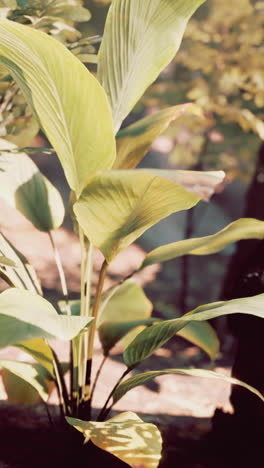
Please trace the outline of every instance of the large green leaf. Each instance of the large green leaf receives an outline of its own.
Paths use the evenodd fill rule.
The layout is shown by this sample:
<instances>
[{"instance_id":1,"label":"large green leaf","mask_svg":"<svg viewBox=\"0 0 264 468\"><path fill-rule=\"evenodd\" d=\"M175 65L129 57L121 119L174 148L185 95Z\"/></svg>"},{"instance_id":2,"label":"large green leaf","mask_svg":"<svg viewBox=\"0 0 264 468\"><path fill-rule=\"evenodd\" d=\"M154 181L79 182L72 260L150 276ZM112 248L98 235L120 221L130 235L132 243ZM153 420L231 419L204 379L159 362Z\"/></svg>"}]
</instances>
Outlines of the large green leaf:
<instances>
[{"instance_id":1,"label":"large green leaf","mask_svg":"<svg viewBox=\"0 0 264 468\"><path fill-rule=\"evenodd\" d=\"M74 211L80 225L91 242L102 251L109 264L115 256L134 241L149 228L162 219L175 212L191 208L199 201L199 197L187 191L177 184L164 178L142 171L131 170L127 171L103 171L94 177L84 190L80 198L74 205Z\"/></svg>"},{"instance_id":2,"label":"large green leaf","mask_svg":"<svg viewBox=\"0 0 264 468\"><path fill-rule=\"evenodd\" d=\"M115 403L126 394L130 390L138 386L143 385L150 380L156 377L169 374L176 374L185 375L202 378L215 379L220 379L232 384L236 384L242 386L256 395L264 401L264 397L258 390L251 386L235 378L230 377L210 370L200 369L163 369L165 370L151 371L145 372L134 376L126 380L119 385L113 395L113 399Z\"/></svg>"},{"instance_id":3,"label":"large green leaf","mask_svg":"<svg viewBox=\"0 0 264 468\"><path fill-rule=\"evenodd\" d=\"M8 360L0 360L0 368L6 369L9 372L13 374L17 377L25 381L32 387L36 390L45 403L48 399L49 395L47 383L47 376L44 369L39 365L30 363L10 361ZM14 388L13 392L17 390ZM15 399L14 392L13 394ZM18 398L17 394L16 398Z\"/></svg>"},{"instance_id":4,"label":"large green leaf","mask_svg":"<svg viewBox=\"0 0 264 468\"><path fill-rule=\"evenodd\" d=\"M135 330L142 331L140 326L154 322L150 318L152 312L153 306L145 294L142 287L132 280L128 280L118 286L114 287L107 291L103 297L100 309L101 314L99 321L99 336L105 354L107 355L110 350L116 343L124 338L122 346L126 347L128 342L133 341ZM133 329L132 336L129 332Z\"/></svg>"},{"instance_id":5,"label":"large green leaf","mask_svg":"<svg viewBox=\"0 0 264 468\"><path fill-rule=\"evenodd\" d=\"M161 452L162 444L160 432L155 425L143 421L134 413L130 412L126 412L118 415L105 422L88 422L77 419L66 417L68 423L84 434L87 443L90 440L98 447L114 455L126 463L133 468L157 468L161 457Z\"/></svg>"},{"instance_id":6,"label":"large green leaf","mask_svg":"<svg viewBox=\"0 0 264 468\"><path fill-rule=\"evenodd\" d=\"M98 76L109 98L112 108L114 123L116 131L120 128L121 123L134 106L149 85L155 80L162 70L174 57L180 45L188 20L197 8L202 4L205 0L114 0L110 8L107 19L102 43L99 51Z\"/></svg>"},{"instance_id":7,"label":"large green leaf","mask_svg":"<svg viewBox=\"0 0 264 468\"><path fill-rule=\"evenodd\" d=\"M58 228L62 224L64 216L64 207L62 199L56 188L51 184L47 178L42 175L38 168L28 155L24 153L13 154L8 152L1 152L1 149L13 149L17 147L6 140L0 139L0 197L6 200L9 204L17 209L34 224L36 228L43 231L47 231Z\"/></svg>"},{"instance_id":8,"label":"large green leaf","mask_svg":"<svg viewBox=\"0 0 264 468\"><path fill-rule=\"evenodd\" d=\"M79 196L89 177L97 170L110 168L115 158L115 147L112 118L110 108L104 91L96 79L77 58L60 43L46 34L24 25L1 19L0 24L0 62L6 66L23 91L35 115L59 157L65 172L69 185Z\"/></svg>"},{"instance_id":9,"label":"large green leaf","mask_svg":"<svg viewBox=\"0 0 264 468\"><path fill-rule=\"evenodd\" d=\"M207 320L221 316L237 313L250 314L259 317L264 318L264 293L256 296L245 298L219 302L203 305L199 307L179 318L168 320L155 324L141 332L127 348L124 353L124 361L128 367L133 367L140 362L151 356L154 351L163 345L188 323L191 321L202 321Z\"/></svg>"},{"instance_id":10,"label":"large green leaf","mask_svg":"<svg viewBox=\"0 0 264 468\"><path fill-rule=\"evenodd\" d=\"M115 344L123 338L128 336L129 332L133 331L138 328L140 332L142 326L144 326L154 324L152 323L156 321L155 318L150 318L146 319L140 319L131 321L117 322L111 322L105 321L99 328L99 336L102 346L104 353L104 355L108 355L109 351L115 346Z\"/></svg>"},{"instance_id":11,"label":"large green leaf","mask_svg":"<svg viewBox=\"0 0 264 468\"><path fill-rule=\"evenodd\" d=\"M9 259L16 265L16 268L6 265L0 266L0 276L12 286L22 289L24 289L41 294L41 288L34 269L31 265L29 265L25 257L13 247L7 239L0 232L0 254Z\"/></svg>"},{"instance_id":12,"label":"large green leaf","mask_svg":"<svg viewBox=\"0 0 264 468\"><path fill-rule=\"evenodd\" d=\"M144 319L150 317L153 307L152 303L146 296L142 287L132 280L128 280L117 287L116 286L108 301L105 295L101 308L101 315L98 323L99 326L105 322L124 322L132 320Z\"/></svg>"},{"instance_id":13,"label":"large green leaf","mask_svg":"<svg viewBox=\"0 0 264 468\"><path fill-rule=\"evenodd\" d=\"M132 169L136 167L146 154L155 139L162 133L163 133L173 120L179 118L186 113L193 113L198 114L200 108L192 103L188 103L167 108L143 118L118 132L117 137L117 156L112 169Z\"/></svg>"},{"instance_id":14,"label":"large green leaf","mask_svg":"<svg viewBox=\"0 0 264 468\"><path fill-rule=\"evenodd\" d=\"M264 222L256 219L247 218L243 218L233 222L215 234L199 238L193 238L175 242L159 247L148 253L142 264L142 267L155 263L162 262L188 254L195 255L206 255L216 253L223 249L229 244L242 239L264 239Z\"/></svg>"},{"instance_id":15,"label":"large green leaf","mask_svg":"<svg viewBox=\"0 0 264 468\"><path fill-rule=\"evenodd\" d=\"M59 315L50 303L40 296L27 291L12 288L0 294L0 348L19 343L36 338L57 338L63 340L71 340L80 333L82 329L90 324L93 319L88 317L79 317Z\"/></svg>"}]
</instances>

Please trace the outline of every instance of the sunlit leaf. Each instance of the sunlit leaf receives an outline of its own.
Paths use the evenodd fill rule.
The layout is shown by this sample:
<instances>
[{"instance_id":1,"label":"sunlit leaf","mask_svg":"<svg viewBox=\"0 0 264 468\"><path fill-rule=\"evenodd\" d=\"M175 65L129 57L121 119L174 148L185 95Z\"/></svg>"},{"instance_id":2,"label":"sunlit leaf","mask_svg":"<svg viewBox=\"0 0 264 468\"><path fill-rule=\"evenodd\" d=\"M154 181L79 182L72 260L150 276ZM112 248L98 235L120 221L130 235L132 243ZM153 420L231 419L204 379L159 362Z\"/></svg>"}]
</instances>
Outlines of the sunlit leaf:
<instances>
[{"instance_id":1,"label":"sunlit leaf","mask_svg":"<svg viewBox=\"0 0 264 468\"><path fill-rule=\"evenodd\" d=\"M40 296L27 291L12 288L0 294L0 348L19 343L36 338L57 338L63 340L70 340L80 333L83 328L89 326L92 319L88 317L79 317L59 315L50 303Z\"/></svg>"},{"instance_id":2,"label":"sunlit leaf","mask_svg":"<svg viewBox=\"0 0 264 468\"><path fill-rule=\"evenodd\" d=\"M132 169L136 167L146 154L154 141L170 124L174 120L181 117L184 113L193 113L197 114L200 110L199 107L193 104L189 103L170 107L150 115L123 129L117 134L117 157L113 166L114 169Z\"/></svg>"},{"instance_id":3,"label":"sunlit leaf","mask_svg":"<svg viewBox=\"0 0 264 468\"><path fill-rule=\"evenodd\" d=\"M218 187L223 181L225 177L224 171L200 171L178 170L149 169L148 169L137 169L137 172L142 173L150 173L158 176L163 177L176 183L180 185L190 192L191 192L199 196L199 198L205 201L209 201L212 196L216 191Z\"/></svg>"},{"instance_id":4,"label":"sunlit leaf","mask_svg":"<svg viewBox=\"0 0 264 468\"><path fill-rule=\"evenodd\" d=\"M145 372L134 376L124 381L118 386L113 395L114 402L116 402L126 394L130 390L138 386L143 385L150 380L156 377L169 374L175 374L186 375L194 377L213 379L220 379L232 384L236 384L241 386L245 388L256 395L264 401L264 397L258 390L251 386L235 378L220 374L216 372L210 370L200 369L163 369L165 370L151 371Z\"/></svg>"},{"instance_id":5,"label":"sunlit leaf","mask_svg":"<svg viewBox=\"0 0 264 468\"><path fill-rule=\"evenodd\" d=\"M160 432L155 425L143 421L134 413L130 412L126 412L120 414L109 420L104 422L88 422L67 417L68 423L84 434L87 442L90 440L98 447L114 455L126 463L133 468L157 468L161 457L161 451L162 445Z\"/></svg>"},{"instance_id":6,"label":"sunlit leaf","mask_svg":"<svg viewBox=\"0 0 264 468\"><path fill-rule=\"evenodd\" d=\"M1 148L12 149L17 147L5 140L0 139L0 197L6 200L9 204L17 209L34 224L36 228L43 231L47 231L58 228L62 224L64 216L64 207L62 199L56 188L51 184L47 178L42 175L38 168L28 155L24 153L13 154L6 152L1 152Z\"/></svg>"},{"instance_id":7,"label":"sunlit leaf","mask_svg":"<svg viewBox=\"0 0 264 468\"><path fill-rule=\"evenodd\" d=\"M49 396L48 387L46 382L47 378L47 374L45 373L45 369L39 365L30 363L10 361L8 360L0 360L0 368L5 369L13 374L17 377L25 381L33 387L39 394L43 401L47 401ZM16 392L16 389L13 389L13 392ZM18 398L18 395L15 397Z\"/></svg>"},{"instance_id":8,"label":"sunlit leaf","mask_svg":"<svg viewBox=\"0 0 264 468\"><path fill-rule=\"evenodd\" d=\"M133 242L149 228L172 213L190 208L199 202L199 197L187 191L177 184L162 177L135 170L127 171L104 171L95 176L86 187L81 196L74 206L74 211L80 225L91 242L102 251L109 264L117 254Z\"/></svg>"},{"instance_id":9,"label":"sunlit leaf","mask_svg":"<svg viewBox=\"0 0 264 468\"><path fill-rule=\"evenodd\" d=\"M259 317L264 318L264 293L256 296L246 298L217 302L200 306L182 317L176 319L166 320L159 323L155 324L139 333L134 341L128 346L123 355L125 364L129 367L133 368L138 363L152 355L154 351L163 345L188 323L191 321L203 321L222 316L236 313L249 314Z\"/></svg>"},{"instance_id":10,"label":"sunlit leaf","mask_svg":"<svg viewBox=\"0 0 264 468\"><path fill-rule=\"evenodd\" d=\"M34 269L31 265L29 265L25 257L13 247L9 241L0 233L0 254L7 257L16 264L16 268L10 267L6 265L4 266L0 266L0 276L12 286L14 286L20 289L25 289L36 293L41 294L41 288Z\"/></svg>"},{"instance_id":11,"label":"sunlit leaf","mask_svg":"<svg viewBox=\"0 0 264 468\"><path fill-rule=\"evenodd\" d=\"M112 108L114 123L116 131L120 128L121 123L134 106L149 85L155 80L162 70L174 57L180 45L187 22L196 9L205 1L203 0L115 0L110 7L107 19L102 43L99 52L98 75L101 82L108 95Z\"/></svg>"},{"instance_id":12,"label":"sunlit leaf","mask_svg":"<svg viewBox=\"0 0 264 468\"><path fill-rule=\"evenodd\" d=\"M142 267L155 263L173 259L187 254L196 255L206 255L216 253L223 249L229 244L242 239L264 239L264 222L256 219L247 218L243 218L233 222L215 234L199 238L195 238L179 241L156 248L147 255L142 265Z\"/></svg>"},{"instance_id":13,"label":"sunlit leaf","mask_svg":"<svg viewBox=\"0 0 264 468\"><path fill-rule=\"evenodd\" d=\"M112 119L109 105L104 91L96 79L74 55L66 49L63 45L46 34L24 25L2 19L0 19L0 62L4 64L22 89L35 115L53 147L56 151L64 169L70 187L79 195L86 184L89 177L97 170L110 168L115 158L115 146Z\"/></svg>"}]
</instances>

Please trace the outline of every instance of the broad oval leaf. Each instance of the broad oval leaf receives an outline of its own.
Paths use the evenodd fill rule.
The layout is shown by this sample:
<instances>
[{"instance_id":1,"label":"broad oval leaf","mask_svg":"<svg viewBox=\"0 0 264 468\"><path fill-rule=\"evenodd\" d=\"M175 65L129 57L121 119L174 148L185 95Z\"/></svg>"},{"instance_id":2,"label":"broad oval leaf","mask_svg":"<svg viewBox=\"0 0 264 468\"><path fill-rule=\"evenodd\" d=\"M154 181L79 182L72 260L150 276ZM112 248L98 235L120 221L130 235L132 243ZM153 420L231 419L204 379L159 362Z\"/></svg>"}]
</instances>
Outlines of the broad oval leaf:
<instances>
[{"instance_id":1,"label":"broad oval leaf","mask_svg":"<svg viewBox=\"0 0 264 468\"><path fill-rule=\"evenodd\" d=\"M117 137L117 156L112 169L132 169L136 167L147 153L155 139L164 132L171 122L179 118L186 113L201 114L200 108L196 104L188 103L170 107L145 117L118 132Z\"/></svg>"},{"instance_id":2,"label":"broad oval leaf","mask_svg":"<svg viewBox=\"0 0 264 468\"><path fill-rule=\"evenodd\" d=\"M207 255L215 253L225 248L229 244L244 239L264 239L264 222L256 219L246 218L242 218L233 222L215 234L199 238L193 238L179 241L159 247L148 253L142 264L141 268L152 264L162 262L188 254L195 255Z\"/></svg>"},{"instance_id":3,"label":"broad oval leaf","mask_svg":"<svg viewBox=\"0 0 264 468\"><path fill-rule=\"evenodd\" d=\"M98 76L109 98L113 114L114 124L116 131L120 128L122 122L148 87L157 77L163 69L174 57L180 45L188 20L197 8L205 1L203 0L115 0L110 7L107 19L102 43L99 51Z\"/></svg>"},{"instance_id":4,"label":"broad oval leaf","mask_svg":"<svg viewBox=\"0 0 264 468\"><path fill-rule=\"evenodd\" d=\"M117 287L114 287L113 291L109 291L110 296L108 300L108 292L107 290L103 299L100 309L101 314L98 322L99 326L107 321L114 323L122 321L122 322L134 320L146 319L150 317L153 307L152 303L147 297L142 287L132 280L127 280Z\"/></svg>"},{"instance_id":5,"label":"broad oval leaf","mask_svg":"<svg viewBox=\"0 0 264 468\"><path fill-rule=\"evenodd\" d=\"M15 263L16 268L11 267L7 265L1 266L0 264L0 275L8 284L17 288L24 289L37 293L41 295L42 293L40 285L35 271L33 267L29 265L25 257L13 247L9 241L0 233L0 252L3 256L7 256L11 261Z\"/></svg>"},{"instance_id":6,"label":"broad oval leaf","mask_svg":"<svg viewBox=\"0 0 264 468\"><path fill-rule=\"evenodd\" d=\"M152 312L153 306L151 302L146 296L142 287L132 280L128 280L121 284L112 288L106 292L103 298L100 309L101 314L98 322L99 336L105 355L107 355L113 346L125 336L125 342L122 343L126 348L126 343L134 339L129 332L142 325L154 323L150 317Z\"/></svg>"},{"instance_id":7,"label":"broad oval leaf","mask_svg":"<svg viewBox=\"0 0 264 468\"><path fill-rule=\"evenodd\" d=\"M113 395L113 399L114 403L121 399L128 391L138 386L143 385L150 380L156 377L169 374L177 374L190 376L202 378L215 379L220 379L232 384L236 384L241 386L245 388L260 398L264 403L264 397L258 390L251 386L235 378L224 375L210 370L202 369L163 369L165 370L151 371L145 372L134 376L124 381L118 386Z\"/></svg>"},{"instance_id":8,"label":"broad oval leaf","mask_svg":"<svg viewBox=\"0 0 264 468\"><path fill-rule=\"evenodd\" d=\"M60 43L46 34L29 27L8 20L0 19L0 61L8 70L20 86L38 121L58 155L70 186L79 196L89 177L97 170L110 168L115 158L115 145L112 118L108 101L104 91L96 79L75 56Z\"/></svg>"},{"instance_id":9,"label":"broad oval leaf","mask_svg":"<svg viewBox=\"0 0 264 468\"><path fill-rule=\"evenodd\" d=\"M0 368L6 369L9 372L13 374L17 377L23 380L36 390L43 401L47 401L49 397L49 393L47 383L47 375L44 368L37 364L28 363L5 360L0 360ZM24 401L24 404L29 403ZM16 397L18 398L18 394Z\"/></svg>"},{"instance_id":10,"label":"broad oval leaf","mask_svg":"<svg viewBox=\"0 0 264 468\"><path fill-rule=\"evenodd\" d=\"M109 264L117 254L133 242L149 228L172 213L190 208L198 203L199 197L191 193L169 180L144 171L130 170L128 171L103 171L94 177L84 190L80 198L74 205L74 211L78 221L91 243L100 249Z\"/></svg>"},{"instance_id":11,"label":"broad oval leaf","mask_svg":"<svg viewBox=\"0 0 264 468\"><path fill-rule=\"evenodd\" d=\"M141 332L128 347L123 354L125 364L131 369L140 362L152 355L154 351L163 345L188 323L192 321L202 321L207 320L221 316L237 313L250 314L259 317L264 318L264 293L256 296L213 303L200 306L182 317L175 319L168 320L155 324Z\"/></svg>"},{"instance_id":12,"label":"broad oval leaf","mask_svg":"<svg viewBox=\"0 0 264 468\"><path fill-rule=\"evenodd\" d=\"M104 422L88 422L68 417L66 418L68 423L73 426L85 436L87 442L90 440L98 447L112 454L126 463L133 468L157 468L161 457L162 442L160 433L158 429L154 424L146 423L139 418L135 413L129 412L124 412Z\"/></svg>"},{"instance_id":13,"label":"broad oval leaf","mask_svg":"<svg viewBox=\"0 0 264 468\"><path fill-rule=\"evenodd\" d=\"M64 207L62 199L58 191L49 181L46 177L42 175L38 168L28 155L24 153L18 153L14 154L7 152L2 152L1 149L14 149L16 146L5 140L0 139L0 197L6 200L9 204L17 209L27 218L33 223L36 228L43 231L47 231L58 228L62 224L64 216Z\"/></svg>"},{"instance_id":14,"label":"broad oval leaf","mask_svg":"<svg viewBox=\"0 0 264 468\"><path fill-rule=\"evenodd\" d=\"M93 319L88 317L79 317L59 315L50 303L40 296L27 291L12 288L0 294L0 348L2 348L36 338L57 338L63 340L71 340L80 333L82 329L90 324Z\"/></svg>"},{"instance_id":15,"label":"broad oval leaf","mask_svg":"<svg viewBox=\"0 0 264 468\"><path fill-rule=\"evenodd\" d=\"M98 333L99 331L99 337L102 345L103 351L105 356L107 356L109 352L115 345L119 341L123 338L128 336L129 332L133 331L137 328L143 326L150 325L157 320L154 318L149 318L147 319L140 319L132 321L116 322L105 321L99 328Z\"/></svg>"}]
</instances>

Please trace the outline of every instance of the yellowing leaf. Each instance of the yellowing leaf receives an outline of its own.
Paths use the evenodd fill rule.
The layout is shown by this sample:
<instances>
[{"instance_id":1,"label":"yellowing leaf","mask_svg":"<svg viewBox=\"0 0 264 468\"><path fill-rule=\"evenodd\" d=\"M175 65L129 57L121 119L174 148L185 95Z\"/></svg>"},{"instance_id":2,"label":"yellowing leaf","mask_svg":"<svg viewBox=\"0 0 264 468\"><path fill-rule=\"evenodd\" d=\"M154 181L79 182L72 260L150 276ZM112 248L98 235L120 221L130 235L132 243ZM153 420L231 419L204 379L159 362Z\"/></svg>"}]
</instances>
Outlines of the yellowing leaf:
<instances>
[{"instance_id":1,"label":"yellowing leaf","mask_svg":"<svg viewBox=\"0 0 264 468\"><path fill-rule=\"evenodd\" d=\"M161 436L158 429L155 425L143 421L134 413L130 412L126 412L120 414L109 420L104 422L88 422L77 419L67 417L67 422L85 435L87 441L91 440L98 447L114 455L126 463L133 468L157 468L161 457Z\"/></svg>"},{"instance_id":2,"label":"yellowing leaf","mask_svg":"<svg viewBox=\"0 0 264 468\"><path fill-rule=\"evenodd\" d=\"M14 154L6 152L2 152L1 149L15 149L15 145L4 140L0 139L0 197L6 200L9 204L17 209L34 224L36 228L43 231L47 231L58 228L62 224L64 216L64 207L62 199L56 188L51 184L47 178L42 175L38 168L28 155L24 153L20 153Z\"/></svg>"},{"instance_id":3,"label":"yellowing leaf","mask_svg":"<svg viewBox=\"0 0 264 468\"><path fill-rule=\"evenodd\" d=\"M95 176L87 186L74 206L74 211L80 225L91 242L102 251L109 264L115 256L134 241L149 228L165 217L175 212L190 208L198 202L199 198L170 181L160 177L146 173L142 173L136 171L104 171Z\"/></svg>"},{"instance_id":4,"label":"yellowing leaf","mask_svg":"<svg viewBox=\"0 0 264 468\"><path fill-rule=\"evenodd\" d=\"M97 170L110 168L115 158L115 145L112 120L110 108L104 91L96 79L75 56L68 51L63 45L46 34L24 25L1 19L0 24L0 62L5 65L21 88L37 119L59 157L69 184L72 190L79 196L89 177Z\"/></svg>"},{"instance_id":5,"label":"yellowing leaf","mask_svg":"<svg viewBox=\"0 0 264 468\"><path fill-rule=\"evenodd\" d=\"M121 123L134 106L149 85L155 80L162 70L174 57L180 45L188 20L197 8L205 1L203 0L115 0L110 7L107 19L102 43L99 52L98 75L99 79L107 93L111 104L113 114L114 124L116 131L120 128Z\"/></svg>"},{"instance_id":6,"label":"yellowing leaf","mask_svg":"<svg viewBox=\"0 0 264 468\"><path fill-rule=\"evenodd\" d=\"M155 263L161 262L189 254L194 255L207 255L215 253L225 248L229 244L244 239L264 239L264 222L259 220L248 218L241 218L225 227L225 228L212 235L199 238L193 238L175 242L159 247L148 253L142 265L142 267Z\"/></svg>"},{"instance_id":7,"label":"yellowing leaf","mask_svg":"<svg viewBox=\"0 0 264 468\"><path fill-rule=\"evenodd\" d=\"M179 118L186 113L193 113L198 114L200 111L199 107L190 103L170 107L150 115L123 129L117 134L117 156L112 169L132 169L136 167L143 158L156 138L162 133L163 133L173 120Z\"/></svg>"}]
</instances>

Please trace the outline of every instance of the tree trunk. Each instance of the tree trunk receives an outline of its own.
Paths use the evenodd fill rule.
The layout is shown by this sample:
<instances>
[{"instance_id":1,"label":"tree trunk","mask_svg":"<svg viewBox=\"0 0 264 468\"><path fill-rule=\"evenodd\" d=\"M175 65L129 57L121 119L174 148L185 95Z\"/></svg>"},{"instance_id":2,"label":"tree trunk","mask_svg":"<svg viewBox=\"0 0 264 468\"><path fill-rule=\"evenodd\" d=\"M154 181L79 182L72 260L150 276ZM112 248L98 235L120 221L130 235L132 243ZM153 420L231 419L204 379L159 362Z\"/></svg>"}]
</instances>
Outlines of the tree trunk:
<instances>
[{"instance_id":1,"label":"tree trunk","mask_svg":"<svg viewBox=\"0 0 264 468\"><path fill-rule=\"evenodd\" d=\"M255 468L262 466L264 451L263 427L264 421L264 404L260 399L241 387L233 386L230 399L234 409L234 416L226 415L217 409L213 421L214 440L225 440L233 456L232 467L250 467ZM264 368L263 361L264 339L264 319L236 314L227 318L231 331L237 340L237 349L232 374L235 377L253 386L263 393L264 389ZM243 240L238 243L237 250L231 260L228 273L225 280L222 297L223 300L251 296L264 293L264 241L254 240ZM264 220L264 143L260 148L256 171L252 182L249 188L246 201L245 217L249 217Z\"/></svg>"}]
</instances>

